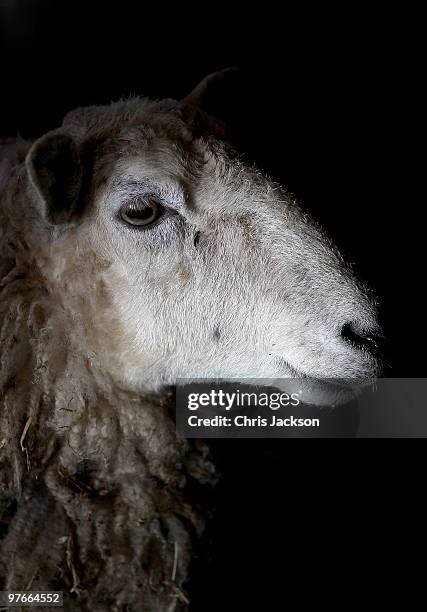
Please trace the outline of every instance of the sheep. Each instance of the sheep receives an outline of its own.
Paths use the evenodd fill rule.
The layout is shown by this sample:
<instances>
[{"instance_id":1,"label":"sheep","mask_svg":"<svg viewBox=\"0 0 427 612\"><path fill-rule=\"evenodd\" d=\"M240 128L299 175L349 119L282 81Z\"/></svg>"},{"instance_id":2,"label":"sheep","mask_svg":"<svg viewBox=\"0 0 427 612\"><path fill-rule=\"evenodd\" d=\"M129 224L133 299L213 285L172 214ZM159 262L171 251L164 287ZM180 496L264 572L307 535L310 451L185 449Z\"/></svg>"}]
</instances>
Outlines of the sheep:
<instances>
[{"instance_id":1,"label":"sheep","mask_svg":"<svg viewBox=\"0 0 427 612\"><path fill-rule=\"evenodd\" d=\"M321 378L373 378L382 367L374 349L379 330L375 300L354 275L330 240L287 192L256 169L245 164L228 143L226 126L202 110L204 96L217 79L211 76L182 101L135 98L69 112L60 127L29 143L21 141L8 146L0 171L0 468L2 543L0 570L4 589L64 590L66 610L139 610L149 612L189 609L186 589L193 542L204 531L205 517L196 493L215 484L217 475L205 444L176 437L173 413L173 386L179 378L295 377L315 381Z\"/></svg>"}]
</instances>

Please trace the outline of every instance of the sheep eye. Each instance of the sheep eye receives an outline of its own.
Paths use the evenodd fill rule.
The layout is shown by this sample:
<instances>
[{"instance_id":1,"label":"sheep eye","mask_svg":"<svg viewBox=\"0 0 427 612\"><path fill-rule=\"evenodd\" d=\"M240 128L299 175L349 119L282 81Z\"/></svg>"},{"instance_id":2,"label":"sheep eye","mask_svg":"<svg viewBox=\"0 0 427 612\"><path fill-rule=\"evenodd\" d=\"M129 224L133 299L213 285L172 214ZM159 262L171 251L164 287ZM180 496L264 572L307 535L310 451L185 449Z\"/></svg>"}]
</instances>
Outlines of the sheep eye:
<instances>
[{"instance_id":1,"label":"sheep eye","mask_svg":"<svg viewBox=\"0 0 427 612\"><path fill-rule=\"evenodd\" d=\"M155 198L151 197L149 198L124 204L120 211L120 215L123 221L130 225L139 227L151 225L153 223L160 217L163 211L163 207Z\"/></svg>"}]
</instances>

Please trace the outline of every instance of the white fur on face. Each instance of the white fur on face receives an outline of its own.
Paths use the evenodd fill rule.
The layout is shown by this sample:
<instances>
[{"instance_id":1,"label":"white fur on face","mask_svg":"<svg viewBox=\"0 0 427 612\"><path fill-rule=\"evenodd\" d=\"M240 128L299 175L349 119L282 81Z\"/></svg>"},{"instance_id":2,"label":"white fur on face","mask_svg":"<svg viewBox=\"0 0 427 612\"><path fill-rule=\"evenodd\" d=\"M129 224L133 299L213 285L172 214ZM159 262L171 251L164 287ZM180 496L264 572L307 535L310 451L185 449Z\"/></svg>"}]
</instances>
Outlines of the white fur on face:
<instances>
[{"instance_id":1,"label":"white fur on face","mask_svg":"<svg viewBox=\"0 0 427 612\"><path fill-rule=\"evenodd\" d=\"M127 357L123 357L122 377L129 385L156 388L184 377L204 377L241 378L258 377L369 378L377 373L378 363L372 356L344 341L340 333L346 322L355 322L361 330L377 330L376 309L363 288L357 283L328 239L286 194L259 174L222 154L208 155L205 164L191 180L178 149L170 142L160 141L141 148L141 155L117 163L109 181L97 195L94 213L86 219L84 234L92 246L113 263L104 278L112 295L114 315L119 321ZM127 197L156 193L168 211L153 228L133 229L118 221L118 211Z\"/></svg>"}]
</instances>

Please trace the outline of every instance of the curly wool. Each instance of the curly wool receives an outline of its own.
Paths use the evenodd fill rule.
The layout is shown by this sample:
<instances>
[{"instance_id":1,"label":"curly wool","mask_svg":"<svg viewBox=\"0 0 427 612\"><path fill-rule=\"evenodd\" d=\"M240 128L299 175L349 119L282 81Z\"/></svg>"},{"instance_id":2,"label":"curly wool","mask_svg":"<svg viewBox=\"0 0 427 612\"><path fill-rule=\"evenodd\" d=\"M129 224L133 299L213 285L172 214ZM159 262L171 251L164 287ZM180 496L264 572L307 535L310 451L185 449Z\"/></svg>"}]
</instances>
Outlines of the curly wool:
<instances>
[{"instance_id":1,"label":"curly wool","mask_svg":"<svg viewBox=\"0 0 427 612\"><path fill-rule=\"evenodd\" d=\"M4 161L0 176L0 185L6 185L0 208L0 432L0 575L1 589L64 590L64 609L100 611L109 610L167 611L187 609L188 600L184 588L191 556L191 539L203 530L204 522L188 492L189 484L212 483L214 475L204 444L192 444L176 438L170 394L143 397L115 387L90 356L79 350L79 327L73 315L49 284L39 264L32 256L34 240L39 238L35 220L24 209L22 160L27 150L26 143L18 143L13 149L12 159Z\"/></svg>"}]
</instances>

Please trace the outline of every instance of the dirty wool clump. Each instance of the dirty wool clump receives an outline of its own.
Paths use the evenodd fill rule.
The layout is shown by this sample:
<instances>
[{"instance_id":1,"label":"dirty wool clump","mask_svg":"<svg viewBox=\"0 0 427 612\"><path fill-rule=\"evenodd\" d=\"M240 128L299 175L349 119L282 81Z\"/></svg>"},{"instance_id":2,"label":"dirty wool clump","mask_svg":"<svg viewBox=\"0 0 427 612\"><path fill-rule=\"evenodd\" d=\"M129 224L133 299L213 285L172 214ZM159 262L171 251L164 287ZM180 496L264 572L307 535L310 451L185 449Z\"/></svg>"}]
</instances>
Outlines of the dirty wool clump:
<instances>
[{"instance_id":1,"label":"dirty wool clump","mask_svg":"<svg viewBox=\"0 0 427 612\"><path fill-rule=\"evenodd\" d=\"M176 438L170 394L143 396L116 387L100 369L94 356L81 350L82 331L78 320L49 280L33 254L42 240L36 219L24 209L22 160L28 150L24 142L7 147L0 182L8 188L3 191L0 212L0 589L64 590L65 610L140 610L149 612L187 609L188 601L185 586L193 536L203 531L204 519L187 493L188 485L213 482L213 470L203 445L192 445Z\"/></svg>"}]
</instances>

